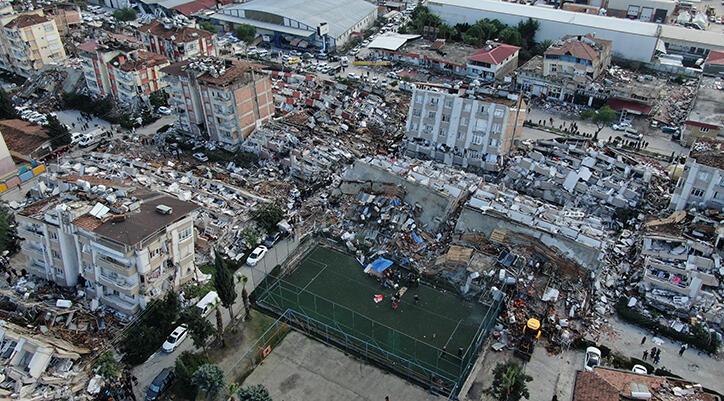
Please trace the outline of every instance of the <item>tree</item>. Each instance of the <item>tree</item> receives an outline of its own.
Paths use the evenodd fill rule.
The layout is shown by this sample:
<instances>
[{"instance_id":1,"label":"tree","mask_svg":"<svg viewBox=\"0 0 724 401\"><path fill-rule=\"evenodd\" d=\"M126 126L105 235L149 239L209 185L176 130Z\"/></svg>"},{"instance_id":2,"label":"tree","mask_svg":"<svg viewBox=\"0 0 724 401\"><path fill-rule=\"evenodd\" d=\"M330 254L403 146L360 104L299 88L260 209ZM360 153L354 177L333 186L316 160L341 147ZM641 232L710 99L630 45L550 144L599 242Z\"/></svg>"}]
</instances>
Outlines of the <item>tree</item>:
<instances>
[{"instance_id":1,"label":"tree","mask_svg":"<svg viewBox=\"0 0 724 401\"><path fill-rule=\"evenodd\" d=\"M219 392L219 391L225 387L224 375L222 369L213 364L204 364L198 368L192 377L192 383L197 386L199 390L204 391L208 399L213 399Z\"/></svg>"},{"instance_id":2,"label":"tree","mask_svg":"<svg viewBox=\"0 0 724 401\"><path fill-rule=\"evenodd\" d=\"M182 319L187 326L191 337L195 347L201 348L206 352L206 345L210 337L216 333L216 329L214 327L206 318L202 316L198 309L194 307L186 311L182 317Z\"/></svg>"},{"instance_id":3,"label":"tree","mask_svg":"<svg viewBox=\"0 0 724 401\"><path fill-rule=\"evenodd\" d=\"M256 35L256 27L246 24L240 24L235 30L236 37L240 40L246 43L251 43L255 39Z\"/></svg>"},{"instance_id":4,"label":"tree","mask_svg":"<svg viewBox=\"0 0 724 401\"><path fill-rule=\"evenodd\" d=\"M245 313L244 320L248 320L251 319L250 310L250 303L249 296L248 292L246 288L246 283L248 282L248 278L247 277L242 275L238 278L242 283L243 287L242 288L242 294L241 292Z\"/></svg>"},{"instance_id":5,"label":"tree","mask_svg":"<svg viewBox=\"0 0 724 401\"><path fill-rule=\"evenodd\" d=\"M46 115L48 123L46 127L47 133L50 138L51 146L53 149L57 149L61 147L69 145L71 141L71 136L69 131L67 127L58 120L55 116L49 114Z\"/></svg>"},{"instance_id":6,"label":"tree","mask_svg":"<svg viewBox=\"0 0 724 401\"><path fill-rule=\"evenodd\" d=\"M533 54L536 55L543 55L544 53L553 43L551 40L544 40L544 41L536 43L533 49Z\"/></svg>"},{"instance_id":7,"label":"tree","mask_svg":"<svg viewBox=\"0 0 724 401\"><path fill-rule=\"evenodd\" d=\"M130 330L122 342L120 348L123 353L123 361L133 366L138 365L146 361L158 348L162 343L158 343L158 329L145 324L139 324L137 328Z\"/></svg>"},{"instance_id":8,"label":"tree","mask_svg":"<svg viewBox=\"0 0 724 401\"><path fill-rule=\"evenodd\" d=\"M241 235L244 240L245 244L250 248L256 246L260 241L262 235L259 231L258 228L250 224L241 231Z\"/></svg>"},{"instance_id":9,"label":"tree","mask_svg":"<svg viewBox=\"0 0 724 401\"><path fill-rule=\"evenodd\" d=\"M234 321L233 307L237 294L235 290L235 286L233 274L228 268L220 253L215 249L215 273L213 277L214 282L214 286L218 294L222 304L229 311L230 321Z\"/></svg>"},{"instance_id":10,"label":"tree","mask_svg":"<svg viewBox=\"0 0 724 401\"><path fill-rule=\"evenodd\" d=\"M217 341L221 344L222 348L226 346L224 336L224 332L223 321L220 309L218 307L215 309L216 325L216 331Z\"/></svg>"},{"instance_id":11,"label":"tree","mask_svg":"<svg viewBox=\"0 0 724 401\"><path fill-rule=\"evenodd\" d=\"M100 376L107 381L112 381L120 376L121 369L119 363L115 359L111 351L107 351L99 355L94 364L94 371Z\"/></svg>"},{"instance_id":12,"label":"tree","mask_svg":"<svg viewBox=\"0 0 724 401\"><path fill-rule=\"evenodd\" d=\"M129 21L133 21L137 18L137 14L135 10L131 8L124 8L122 9L116 10L113 14L113 15L117 20L122 21L128 22Z\"/></svg>"},{"instance_id":13,"label":"tree","mask_svg":"<svg viewBox=\"0 0 724 401\"><path fill-rule=\"evenodd\" d=\"M197 354L189 351L184 351L176 360L174 370L176 377L182 388L182 393L190 393L195 392L195 387L192 382L192 378L195 372L202 366L210 362L207 356L201 353ZM195 398L192 396L186 398L193 399Z\"/></svg>"},{"instance_id":14,"label":"tree","mask_svg":"<svg viewBox=\"0 0 724 401\"><path fill-rule=\"evenodd\" d=\"M529 399L530 395L526 383L532 381L532 377L525 374L523 367L513 361L503 363L498 363L493 371L494 378L490 387L484 391L491 396L496 400L501 401L517 401L523 398Z\"/></svg>"},{"instance_id":15,"label":"tree","mask_svg":"<svg viewBox=\"0 0 724 401\"><path fill-rule=\"evenodd\" d=\"M162 90L158 90L150 94L149 98L150 104L155 108L162 107L168 107L168 100L169 96L166 92Z\"/></svg>"},{"instance_id":16,"label":"tree","mask_svg":"<svg viewBox=\"0 0 724 401\"><path fill-rule=\"evenodd\" d=\"M520 21L516 27L517 31L519 32L522 39L522 45L527 49L532 49L535 45L535 36L539 28L539 21L529 18L525 21Z\"/></svg>"},{"instance_id":17,"label":"tree","mask_svg":"<svg viewBox=\"0 0 724 401\"><path fill-rule=\"evenodd\" d=\"M16 119L20 117L18 113L13 104L11 97L4 90L0 89L0 119Z\"/></svg>"},{"instance_id":18,"label":"tree","mask_svg":"<svg viewBox=\"0 0 724 401\"><path fill-rule=\"evenodd\" d=\"M258 223L260 227L268 233L275 231L278 223L284 218L284 212L276 203L265 203L256 209L252 214L253 219Z\"/></svg>"},{"instance_id":19,"label":"tree","mask_svg":"<svg viewBox=\"0 0 724 401\"><path fill-rule=\"evenodd\" d=\"M584 119L590 120L596 124L598 128L594 136L596 139L599 132L607 125L611 124L617 118L617 114L610 106L606 105L597 110L588 109L581 112L580 117Z\"/></svg>"},{"instance_id":20,"label":"tree","mask_svg":"<svg viewBox=\"0 0 724 401\"><path fill-rule=\"evenodd\" d=\"M245 387L238 390L237 393L239 401L273 401L267 389L261 384L254 385Z\"/></svg>"},{"instance_id":21,"label":"tree","mask_svg":"<svg viewBox=\"0 0 724 401\"><path fill-rule=\"evenodd\" d=\"M156 301L149 306L142 316L127 333L120 343L119 348L123 355L122 361L134 366L143 363L154 353L155 353L175 326L176 320L178 316L180 307L178 296L175 291L170 291L160 300Z\"/></svg>"},{"instance_id":22,"label":"tree","mask_svg":"<svg viewBox=\"0 0 724 401\"><path fill-rule=\"evenodd\" d=\"M17 247L15 226L13 222L13 214L4 206L0 204L0 252L8 251L12 253L16 251Z\"/></svg>"},{"instance_id":23,"label":"tree","mask_svg":"<svg viewBox=\"0 0 724 401\"><path fill-rule=\"evenodd\" d=\"M203 21L199 23L199 27L202 29L212 33L217 33L219 28L212 23L208 21Z\"/></svg>"},{"instance_id":24,"label":"tree","mask_svg":"<svg viewBox=\"0 0 724 401\"><path fill-rule=\"evenodd\" d=\"M518 46L522 46L522 41L521 34L516 30L507 26L506 28L499 32L498 37L501 42L511 45Z\"/></svg>"}]
</instances>

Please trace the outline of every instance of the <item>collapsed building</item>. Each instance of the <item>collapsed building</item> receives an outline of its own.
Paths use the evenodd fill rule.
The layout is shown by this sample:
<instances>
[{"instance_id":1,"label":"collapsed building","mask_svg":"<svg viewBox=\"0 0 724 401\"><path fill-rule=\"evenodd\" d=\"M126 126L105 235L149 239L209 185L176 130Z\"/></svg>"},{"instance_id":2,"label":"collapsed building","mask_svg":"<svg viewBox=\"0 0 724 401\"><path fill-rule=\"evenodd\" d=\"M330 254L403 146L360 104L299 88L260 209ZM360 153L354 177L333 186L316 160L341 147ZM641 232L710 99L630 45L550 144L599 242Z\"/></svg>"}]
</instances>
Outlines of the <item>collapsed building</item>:
<instances>
[{"instance_id":1,"label":"collapsed building","mask_svg":"<svg viewBox=\"0 0 724 401\"><path fill-rule=\"evenodd\" d=\"M671 199L669 207L675 210L683 210L690 207L709 208L724 208L724 140L702 137L697 140L693 145Z\"/></svg>"}]
</instances>

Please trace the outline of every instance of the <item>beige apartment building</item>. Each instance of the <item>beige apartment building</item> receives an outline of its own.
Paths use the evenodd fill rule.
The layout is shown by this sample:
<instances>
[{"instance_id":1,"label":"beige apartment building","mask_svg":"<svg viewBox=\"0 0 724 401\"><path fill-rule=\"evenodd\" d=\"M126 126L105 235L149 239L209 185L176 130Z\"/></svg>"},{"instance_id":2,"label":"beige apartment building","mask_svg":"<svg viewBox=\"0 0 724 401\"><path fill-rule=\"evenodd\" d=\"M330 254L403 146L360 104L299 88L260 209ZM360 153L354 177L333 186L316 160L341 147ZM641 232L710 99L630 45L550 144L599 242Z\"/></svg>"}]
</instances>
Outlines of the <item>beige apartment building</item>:
<instances>
[{"instance_id":1,"label":"beige apartment building","mask_svg":"<svg viewBox=\"0 0 724 401\"><path fill-rule=\"evenodd\" d=\"M17 214L18 233L24 240L21 248L27 263L25 268L30 274L64 286L84 285L87 296L124 313L131 314L143 308L152 300L161 296L170 289L177 289L192 278L195 270L194 259L194 227L195 205L164 194L133 187L129 184L89 177L62 177L60 188L68 188L59 194L31 204Z\"/></svg>"},{"instance_id":2,"label":"beige apartment building","mask_svg":"<svg viewBox=\"0 0 724 401\"><path fill-rule=\"evenodd\" d=\"M521 99L470 95L457 91L431 85L416 88L413 92L406 124L405 151L409 157L424 157L448 164L494 171L498 170L502 165L503 159L510 150L515 132L521 130L526 116L526 103Z\"/></svg>"},{"instance_id":3,"label":"beige apartment building","mask_svg":"<svg viewBox=\"0 0 724 401\"><path fill-rule=\"evenodd\" d=\"M268 75L254 70L250 64L212 57L191 59L173 64L163 69L169 86L167 90L171 98L170 102L173 108L178 112L180 128L188 133L198 136L207 135L211 140L234 146L243 142L259 124L272 118L274 110L271 81Z\"/></svg>"},{"instance_id":4,"label":"beige apartment building","mask_svg":"<svg viewBox=\"0 0 724 401\"><path fill-rule=\"evenodd\" d=\"M119 103L133 108L148 103L150 94L164 88L166 84L163 78L164 74L161 70L169 65L169 61L164 56L135 48L131 45L114 40L107 40L101 43L91 40L78 46L87 87L91 94L97 97L111 96Z\"/></svg>"},{"instance_id":5,"label":"beige apartment building","mask_svg":"<svg viewBox=\"0 0 724 401\"><path fill-rule=\"evenodd\" d=\"M176 62L181 61L195 57L215 56L216 54L213 42L213 35L207 31L186 26L178 26L173 24L173 22L163 22L156 20L139 27L138 32L140 39L146 50L165 56L172 62Z\"/></svg>"},{"instance_id":6,"label":"beige apartment building","mask_svg":"<svg viewBox=\"0 0 724 401\"><path fill-rule=\"evenodd\" d=\"M679 179L670 203L670 208L676 210L683 210L691 207L724 209L724 140L714 138L700 137L693 145L685 165L682 175Z\"/></svg>"},{"instance_id":7,"label":"beige apartment building","mask_svg":"<svg viewBox=\"0 0 724 401\"><path fill-rule=\"evenodd\" d=\"M55 20L44 15L32 14L23 14L9 20L4 25L2 32L3 51L5 59L0 67L13 72L23 77L27 77L49 65L63 63L67 58Z\"/></svg>"}]
</instances>

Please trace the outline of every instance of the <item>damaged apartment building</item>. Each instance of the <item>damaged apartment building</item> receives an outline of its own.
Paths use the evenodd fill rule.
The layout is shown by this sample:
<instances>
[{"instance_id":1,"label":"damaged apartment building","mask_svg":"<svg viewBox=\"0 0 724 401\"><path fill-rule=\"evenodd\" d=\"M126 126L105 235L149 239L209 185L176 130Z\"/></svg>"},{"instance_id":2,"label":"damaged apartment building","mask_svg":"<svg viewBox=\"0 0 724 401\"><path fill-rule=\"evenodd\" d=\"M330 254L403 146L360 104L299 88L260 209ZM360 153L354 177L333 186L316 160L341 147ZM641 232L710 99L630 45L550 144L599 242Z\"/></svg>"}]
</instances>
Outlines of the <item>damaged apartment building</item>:
<instances>
[{"instance_id":1,"label":"damaged apartment building","mask_svg":"<svg viewBox=\"0 0 724 401\"><path fill-rule=\"evenodd\" d=\"M667 312L675 311L687 315L692 309L700 312L709 321L719 325L724 324L724 306L720 301L723 292L720 288L720 278L724 272L721 257L724 246L724 227L720 222L722 216L689 215L684 211L676 211L668 218L649 221L644 225L645 229L642 240L641 255L643 262L643 278L640 285L649 303Z\"/></svg>"},{"instance_id":2,"label":"damaged apartment building","mask_svg":"<svg viewBox=\"0 0 724 401\"><path fill-rule=\"evenodd\" d=\"M270 120L274 113L274 108L270 77L254 68L251 64L213 57L197 57L172 64L162 70L165 74L169 86L170 104L178 113L180 130L196 137L204 136L228 146L237 146L242 142L263 122Z\"/></svg>"},{"instance_id":3,"label":"damaged apartment building","mask_svg":"<svg viewBox=\"0 0 724 401\"><path fill-rule=\"evenodd\" d=\"M724 140L713 138L701 137L693 145L671 199L670 208L676 210L683 210L689 208L715 208L720 209L724 208Z\"/></svg>"},{"instance_id":4,"label":"damaged apartment building","mask_svg":"<svg viewBox=\"0 0 724 401\"><path fill-rule=\"evenodd\" d=\"M25 207L17 215L18 232L24 239L21 250L27 261L25 268L30 274L66 287L83 285L87 296L126 314L132 314L145 307L151 300L159 297L169 289L176 288L192 279L195 272L194 255L194 217L197 206L170 196L136 187L128 183L87 176L65 176L52 183L52 194Z\"/></svg>"},{"instance_id":5,"label":"damaged apartment building","mask_svg":"<svg viewBox=\"0 0 724 401\"><path fill-rule=\"evenodd\" d=\"M25 328L3 320L0 324L0 365L2 369L0 376L0 399L37 399L38 393L43 393L43 399L70 399L79 388L85 387L84 376L74 369L77 362L91 351L85 348L75 346L65 341L46 335L41 336Z\"/></svg>"},{"instance_id":6,"label":"damaged apartment building","mask_svg":"<svg viewBox=\"0 0 724 401\"><path fill-rule=\"evenodd\" d=\"M516 131L522 129L526 116L526 102L515 94L504 97L476 95L474 90L453 89L432 85L421 85L413 91L407 119L404 148L406 156L428 158L445 164L486 171L499 171L502 167L504 159L509 154Z\"/></svg>"},{"instance_id":7,"label":"damaged apartment building","mask_svg":"<svg viewBox=\"0 0 724 401\"><path fill-rule=\"evenodd\" d=\"M616 208L634 209L638 207L656 170L646 165L641 164L625 155L614 155L607 153L605 148L581 147L545 140L534 142L530 151L523 155L515 156L510 162L501 183L520 192L572 210L578 210L604 217L610 217Z\"/></svg>"}]
</instances>

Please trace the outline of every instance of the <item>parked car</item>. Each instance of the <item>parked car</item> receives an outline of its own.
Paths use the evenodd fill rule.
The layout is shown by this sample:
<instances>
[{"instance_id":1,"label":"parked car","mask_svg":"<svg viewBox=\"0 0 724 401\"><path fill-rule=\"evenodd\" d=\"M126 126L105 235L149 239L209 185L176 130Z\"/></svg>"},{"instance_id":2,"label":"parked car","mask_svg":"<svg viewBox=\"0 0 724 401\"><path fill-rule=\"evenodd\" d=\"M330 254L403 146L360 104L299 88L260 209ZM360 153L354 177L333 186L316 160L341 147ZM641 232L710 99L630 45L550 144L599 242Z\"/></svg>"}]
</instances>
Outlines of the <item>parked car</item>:
<instances>
[{"instance_id":1,"label":"parked car","mask_svg":"<svg viewBox=\"0 0 724 401\"><path fill-rule=\"evenodd\" d=\"M350 72L351 73L348 73L347 77L352 80L356 80L360 78L354 73Z\"/></svg>"},{"instance_id":2,"label":"parked car","mask_svg":"<svg viewBox=\"0 0 724 401\"><path fill-rule=\"evenodd\" d=\"M161 106L157 108L157 111L158 113L164 115L169 115L173 112L172 111L169 107Z\"/></svg>"},{"instance_id":3,"label":"parked car","mask_svg":"<svg viewBox=\"0 0 724 401\"><path fill-rule=\"evenodd\" d=\"M220 302L220 298L216 291L209 291L196 305L196 306L200 314L205 317L211 314L211 313L216 307Z\"/></svg>"},{"instance_id":4,"label":"parked car","mask_svg":"<svg viewBox=\"0 0 724 401\"><path fill-rule=\"evenodd\" d=\"M617 131L623 131L627 128L631 127L631 124L626 122L619 122L621 123L613 124L611 128Z\"/></svg>"},{"instance_id":5,"label":"parked car","mask_svg":"<svg viewBox=\"0 0 724 401\"><path fill-rule=\"evenodd\" d=\"M169 353L173 352L186 338L188 334L188 329L187 325L183 324L174 329L174 331L168 336L167 340L163 343L162 348L163 352Z\"/></svg>"},{"instance_id":6,"label":"parked car","mask_svg":"<svg viewBox=\"0 0 724 401\"><path fill-rule=\"evenodd\" d=\"M273 232L275 233L270 234L266 237L262 243L265 247L270 248L274 246L278 241L281 237L281 233L279 231Z\"/></svg>"},{"instance_id":7,"label":"parked car","mask_svg":"<svg viewBox=\"0 0 724 401\"><path fill-rule=\"evenodd\" d=\"M193 156L196 159L202 162L206 162L209 160L207 156L203 153L199 152L200 153L194 153Z\"/></svg>"},{"instance_id":8,"label":"parked car","mask_svg":"<svg viewBox=\"0 0 724 401\"><path fill-rule=\"evenodd\" d=\"M597 366L601 365L601 352L598 348L594 347L588 347L586 350L584 362L584 367L586 371L591 371Z\"/></svg>"},{"instance_id":9,"label":"parked car","mask_svg":"<svg viewBox=\"0 0 724 401\"><path fill-rule=\"evenodd\" d=\"M662 126L661 129L662 132L669 134L674 134L679 133L679 128L671 126Z\"/></svg>"},{"instance_id":10,"label":"parked car","mask_svg":"<svg viewBox=\"0 0 724 401\"><path fill-rule=\"evenodd\" d=\"M645 375L649 373L648 372L647 368L641 365L637 364L632 367L632 373L643 374Z\"/></svg>"},{"instance_id":11,"label":"parked car","mask_svg":"<svg viewBox=\"0 0 724 401\"><path fill-rule=\"evenodd\" d=\"M268 251L267 247L263 245L259 245L252 252L247 259L246 263L250 266L255 266L265 255Z\"/></svg>"},{"instance_id":12,"label":"parked car","mask_svg":"<svg viewBox=\"0 0 724 401\"><path fill-rule=\"evenodd\" d=\"M173 366L165 368L155 377L150 385L146 394L146 401L154 401L160 398L158 397L169 388L175 377Z\"/></svg>"}]
</instances>

